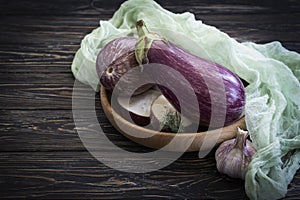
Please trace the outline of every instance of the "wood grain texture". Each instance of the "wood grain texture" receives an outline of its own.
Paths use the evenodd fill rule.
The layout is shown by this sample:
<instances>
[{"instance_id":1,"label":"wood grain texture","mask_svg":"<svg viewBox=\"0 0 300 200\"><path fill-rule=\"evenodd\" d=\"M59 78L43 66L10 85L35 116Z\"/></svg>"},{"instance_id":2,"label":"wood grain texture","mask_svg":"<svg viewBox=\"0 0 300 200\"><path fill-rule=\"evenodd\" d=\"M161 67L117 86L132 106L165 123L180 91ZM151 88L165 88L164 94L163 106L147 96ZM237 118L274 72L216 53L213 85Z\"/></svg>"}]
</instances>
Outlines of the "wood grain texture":
<instances>
[{"instance_id":1,"label":"wood grain texture","mask_svg":"<svg viewBox=\"0 0 300 200\"><path fill-rule=\"evenodd\" d=\"M184 156L173 165L157 171L145 174L129 174L122 172L112 173L111 169L99 163L86 152L76 152L76 158L74 153L66 152L56 152L42 153L37 152L33 153L4 153L0 159L1 163L5 162L1 167L1 176L6 180L5 185L1 185L2 189L14 185L3 193L13 198L25 196L32 198L58 198L66 197L78 199L87 198L94 198L101 199L105 198L114 199L118 197L123 199L130 198L146 197L172 199L179 199L194 197L206 199L210 199L223 196L229 188L235 194L237 198L246 198L243 190L242 181L229 179L225 176L221 176L211 167L215 165L213 158L203 160L197 159L197 154L189 154ZM13 188L20 188L17 193ZM225 187L230 184L230 188Z\"/></svg>"},{"instance_id":2,"label":"wood grain texture","mask_svg":"<svg viewBox=\"0 0 300 200\"><path fill-rule=\"evenodd\" d=\"M130 174L117 171L106 166L91 156L83 145L76 131L72 110L72 100L74 80L70 68L74 55L84 36L99 25L99 20L109 19L124 0L59 0L47 1L25 0L0 0L0 147L0 199L28 198L33 199L124 199L132 198L163 199L187 199L191 198L204 199L246 199L243 181L232 179L220 174L216 170L213 152L205 158L199 159L197 153L186 153L174 163L160 170L145 174ZM300 2L292 0L286 1L249 0L213 1L205 0L171 1L157 0L161 5L173 12L189 11L194 13L196 18L208 24L215 26L240 42L249 41L263 43L275 40L281 41L285 47L300 53ZM119 147L132 152L148 152L153 150L137 144L120 135L111 125L104 114L100 103L99 94L94 94L98 119L108 138ZM298 199L300 195L300 171L298 171L290 185L286 199ZM90 118L85 105L77 105L76 109L83 111L82 120L87 132L95 130L95 124L90 124ZM81 85L73 95L79 102L91 97L86 86ZM104 149L103 153L109 154L111 149Z\"/></svg>"}]
</instances>

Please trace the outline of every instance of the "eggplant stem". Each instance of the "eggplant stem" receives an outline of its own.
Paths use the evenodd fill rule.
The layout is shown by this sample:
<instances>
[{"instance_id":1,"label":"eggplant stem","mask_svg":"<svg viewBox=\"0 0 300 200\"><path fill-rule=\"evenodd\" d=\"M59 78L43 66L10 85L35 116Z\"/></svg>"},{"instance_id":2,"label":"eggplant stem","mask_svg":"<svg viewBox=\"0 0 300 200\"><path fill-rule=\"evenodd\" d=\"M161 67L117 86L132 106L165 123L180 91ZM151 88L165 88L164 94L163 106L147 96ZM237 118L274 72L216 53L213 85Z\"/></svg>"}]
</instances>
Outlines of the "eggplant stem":
<instances>
[{"instance_id":1,"label":"eggplant stem","mask_svg":"<svg viewBox=\"0 0 300 200\"><path fill-rule=\"evenodd\" d=\"M144 37L149 33L150 33L150 32L147 27L143 20L138 20L136 23L137 32L139 37L139 38ZM146 29L147 33L145 31Z\"/></svg>"},{"instance_id":2,"label":"eggplant stem","mask_svg":"<svg viewBox=\"0 0 300 200\"><path fill-rule=\"evenodd\" d=\"M156 40L160 40L165 41L165 39L159 35L160 34L150 32L147 27L144 21L142 20L138 20L136 23L137 32L139 37L138 41L135 46L135 56L137 61L140 66L144 63L148 64L149 62L147 55L149 50L151 47L153 41Z\"/></svg>"}]
</instances>

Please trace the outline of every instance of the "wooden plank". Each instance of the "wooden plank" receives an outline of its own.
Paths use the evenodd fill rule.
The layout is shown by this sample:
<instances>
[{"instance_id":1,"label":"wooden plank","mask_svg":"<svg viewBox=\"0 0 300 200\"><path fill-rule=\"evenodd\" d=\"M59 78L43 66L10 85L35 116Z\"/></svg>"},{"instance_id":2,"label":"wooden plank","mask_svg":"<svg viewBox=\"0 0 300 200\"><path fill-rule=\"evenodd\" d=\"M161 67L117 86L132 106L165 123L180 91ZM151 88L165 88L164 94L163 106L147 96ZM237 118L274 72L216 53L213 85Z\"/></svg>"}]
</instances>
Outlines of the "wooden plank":
<instances>
[{"instance_id":1,"label":"wooden plank","mask_svg":"<svg viewBox=\"0 0 300 200\"><path fill-rule=\"evenodd\" d=\"M1 34L0 39L0 43L9 44L33 44L37 43L42 44L50 49L54 47L54 45L61 47L74 44L79 44L85 35L91 32L95 28L99 25L99 19L107 19L109 18L102 15L98 15L93 17L73 17L55 16L57 15L49 16L27 16L21 17L13 15L9 15L7 16L2 16L0 23L0 31L4 34Z\"/></svg>"},{"instance_id":2,"label":"wooden plank","mask_svg":"<svg viewBox=\"0 0 300 200\"><path fill-rule=\"evenodd\" d=\"M33 73L29 72L21 73L6 73L0 74L1 80L0 79L0 84L15 84L20 83L18 84L31 83L39 83L43 84L52 83L59 83L63 86L65 83L69 83L73 81L73 76L71 72L67 73L49 73L47 74L45 70L45 73Z\"/></svg>"},{"instance_id":3,"label":"wooden plank","mask_svg":"<svg viewBox=\"0 0 300 200\"><path fill-rule=\"evenodd\" d=\"M1 197L12 198L14 199L23 197L32 198L62 199L60 198L68 199L97 198L95 199L138 198L164 198L171 199L178 198L182 199L194 197L198 199L221 199L233 197L236 199L247 199L244 192L243 180L232 179L217 172L215 166L215 162L212 154L205 159L198 159L196 153L186 153L181 158L170 165L157 171L145 174L130 174L109 168L100 163L87 152L16 152L14 153L1 153L0 162L0 179ZM299 170L291 185L286 199L297 198L299 193L300 174Z\"/></svg>"},{"instance_id":4,"label":"wooden plank","mask_svg":"<svg viewBox=\"0 0 300 200\"><path fill-rule=\"evenodd\" d=\"M20 3L16 3L15 1L1 0L1 4L0 10L2 15L8 15L12 14L17 15L72 15L83 15L105 14L114 12L125 0L115 0L111 1L101 0L71 0L66 3L59 0L55 0L46 3L42 1L38 2L34 0L25 0ZM205 0L199 1L187 0L183 2L166 1L162 0L157 0L158 3L164 7L174 12L178 11L189 11L200 10L204 13L210 13L208 12L219 13L255 13L264 12L273 13L284 12L289 13L298 12L300 7L298 2L293 0L281 1L255 0L237 0L227 1L217 0L213 1Z\"/></svg>"},{"instance_id":5,"label":"wooden plank","mask_svg":"<svg viewBox=\"0 0 300 200\"><path fill-rule=\"evenodd\" d=\"M108 19L100 15L96 15L92 17L67 17L59 16L45 17L45 16L37 18L33 16L28 16L21 20L16 16L8 16L2 17L0 24L0 30L2 33L0 37L0 43L7 44L43 44L46 50L48 46L50 52L54 50L55 46L59 46L79 44L83 37L94 29L98 27L100 19ZM226 33L240 41L246 41L263 42L275 40L279 40L283 42L299 42L299 38L300 28L296 25L300 16L299 12L293 15L280 13L271 15L265 14L213 14L196 14L196 18L201 20L205 23L209 25L215 26ZM64 45L61 45L61 41L64 41ZM15 38L12 40L9 38ZM22 30L21 32L17 30Z\"/></svg>"},{"instance_id":6,"label":"wooden plank","mask_svg":"<svg viewBox=\"0 0 300 200\"><path fill-rule=\"evenodd\" d=\"M20 66L24 65L28 68L28 65L33 67L37 66L46 65L45 67L55 67L58 65L64 65L66 66L71 64L74 55L78 48L80 44L70 44L58 45L60 44L52 45L38 44L34 45L6 44L1 45L0 50L0 65L9 69L9 67Z\"/></svg>"},{"instance_id":7,"label":"wooden plank","mask_svg":"<svg viewBox=\"0 0 300 200\"><path fill-rule=\"evenodd\" d=\"M5 110L14 110L18 109L23 110L55 110L59 109L64 110L72 110L72 97L79 101L79 103L75 105L77 109L86 109L90 106L80 105L80 100L81 101L85 101L86 99L90 99L95 98L95 103L96 109L100 109L100 102L99 93L92 93L91 87L81 84L78 85L76 90L73 95L73 89L74 81L71 74L69 74L70 77L64 81L64 80L53 79L52 81L48 78L52 76L44 76L45 80L43 84L30 83L29 79L24 78L24 85L20 82L8 84L0 84L0 109ZM56 80L58 83L54 84ZM26 83L26 79L28 83Z\"/></svg>"},{"instance_id":8,"label":"wooden plank","mask_svg":"<svg viewBox=\"0 0 300 200\"><path fill-rule=\"evenodd\" d=\"M117 131L114 129L107 119L101 108L97 108L96 112L98 123L94 123L93 116L89 116L87 111L85 109L76 111L82 113L75 118L80 121L80 127L76 127L74 123L73 114L72 110L12 110L1 110L0 121L0 152L16 152L24 151L22 152L49 151L86 151L77 133L78 128L84 128L86 134L98 131L97 127L99 124L107 137L117 145L123 148L141 152L150 150L131 141L123 136Z\"/></svg>"},{"instance_id":9,"label":"wooden plank","mask_svg":"<svg viewBox=\"0 0 300 200\"><path fill-rule=\"evenodd\" d=\"M19 153L3 153L0 159L1 179L5 182L0 182L1 188L5 190L2 193L2 197L17 198L23 197L36 198L62 198L60 197L69 198L81 199L85 197L101 199L106 198L110 198L114 199L119 198L149 197L158 198L184 198L197 197L207 199L223 197L227 195L245 199L245 195L242 181L231 179L219 174L216 170L213 156L207 159L197 159L197 154L187 154L169 166L157 171L145 174L130 174L114 170L107 167L97 161L86 152L60 152L38 153L40 152L28 153L21 152Z\"/></svg>"}]
</instances>

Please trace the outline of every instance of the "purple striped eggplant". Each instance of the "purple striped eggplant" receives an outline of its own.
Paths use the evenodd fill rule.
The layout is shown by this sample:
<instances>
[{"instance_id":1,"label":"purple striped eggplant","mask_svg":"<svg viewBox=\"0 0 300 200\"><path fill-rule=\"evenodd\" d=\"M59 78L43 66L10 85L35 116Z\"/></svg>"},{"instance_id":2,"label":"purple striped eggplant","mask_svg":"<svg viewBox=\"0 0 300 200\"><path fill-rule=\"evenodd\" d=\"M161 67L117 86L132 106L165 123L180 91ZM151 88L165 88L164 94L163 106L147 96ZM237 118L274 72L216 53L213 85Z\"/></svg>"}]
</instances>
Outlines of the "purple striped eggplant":
<instances>
[{"instance_id":1,"label":"purple striped eggplant","mask_svg":"<svg viewBox=\"0 0 300 200\"><path fill-rule=\"evenodd\" d=\"M173 106L181 113L181 106L178 99L172 91L177 91L185 102L184 109L185 117L194 122L198 123L203 126L209 126L212 118L222 123L215 123L219 126L229 125L240 118L243 114L245 106L245 91L242 83L238 76L226 68L220 65L196 56L179 47L173 43L157 36L158 35L145 34L144 29L144 23L140 20L137 25L139 36L139 40L132 37L125 37L116 39L103 48L98 57L97 64L97 68L101 83L107 89L112 90L122 75L132 68L147 63L167 66L181 74L190 84L191 88L172 73L165 72L163 73L155 73L148 70L150 77L161 80L164 84L157 84L162 93ZM131 87L139 77L134 75L123 83L124 91L127 87ZM189 105L189 100L192 95L196 96L197 100L197 104L191 103ZM109 60L105 64L104 62L105 58Z\"/></svg>"},{"instance_id":2,"label":"purple striped eggplant","mask_svg":"<svg viewBox=\"0 0 300 200\"><path fill-rule=\"evenodd\" d=\"M111 41L105 45L98 55L96 63L96 67L98 76L100 80L101 85L106 89L110 91L113 91L120 78L132 68L139 65L135 58L135 45L137 41L137 38L131 37L121 37L123 38L118 38ZM126 80L123 80L122 84L118 84L119 95L126 96L131 95L130 91L135 87L132 83L134 83L139 77L134 75L134 73L129 74ZM140 94L149 89L154 85L151 84L146 84L134 91L134 95Z\"/></svg>"},{"instance_id":3,"label":"purple striped eggplant","mask_svg":"<svg viewBox=\"0 0 300 200\"><path fill-rule=\"evenodd\" d=\"M189 97L192 95L196 95L198 101L198 105L194 105L187 103L185 106L186 117L192 120L198 118L198 113L195 113L196 109L200 111L200 125L208 126L212 117L214 117L214 120L218 120L224 124L214 123L218 126L228 125L239 119L243 114L245 106L245 89L239 77L226 68L216 63L198 57L179 47L173 43L162 38L157 38L157 34L145 33L145 26L142 20L137 22L137 27L140 38L136 47L136 54L137 60L140 64L145 60L151 63L158 63L169 67L178 72L189 82L192 87L191 89L181 81L172 73L154 73L157 78L164 80L164 86L159 86L162 93L179 112L181 109L178 99L172 91L177 91L185 101L189 101ZM212 114L212 107L214 108L214 112Z\"/></svg>"}]
</instances>

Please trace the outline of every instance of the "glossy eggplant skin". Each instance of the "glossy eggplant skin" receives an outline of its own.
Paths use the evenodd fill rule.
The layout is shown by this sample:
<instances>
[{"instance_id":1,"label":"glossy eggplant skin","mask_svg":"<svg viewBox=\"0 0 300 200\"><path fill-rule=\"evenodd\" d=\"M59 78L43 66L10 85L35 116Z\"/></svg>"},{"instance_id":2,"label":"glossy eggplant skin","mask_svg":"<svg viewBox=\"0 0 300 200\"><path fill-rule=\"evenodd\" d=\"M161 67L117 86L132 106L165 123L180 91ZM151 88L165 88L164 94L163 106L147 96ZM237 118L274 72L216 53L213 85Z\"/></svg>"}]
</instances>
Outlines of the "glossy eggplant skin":
<instances>
[{"instance_id":1,"label":"glossy eggplant skin","mask_svg":"<svg viewBox=\"0 0 300 200\"><path fill-rule=\"evenodd\" d=\"M245 107L245 89L239 77L226 68L220 65L198 57L177 46L173 43L159 40L154 40L147 55L150 62L166 65L179 72L192 85L192 90L197 98L199 105L188 105L185 109L189 116L185 116L191 119L196 118L195 110L195 106L199 106L200 116L199 124L205 126L209 126L212 115L212 102L214 105L214 120L219 120L224 122L223 126L229 125L240 118L243 114ZM165 79L166 86L159 86L162 93L177 110L180 111L179 101L171 91L172 88L180 92L183 98L188 101L190 95L194 95L189 92L190 90L186 90L187 86L185 85L170 73L167 77L165 74L158 78ZM219 126L223 124L214 123ZM226 113L222 112L222 110L226 110ZM216 111L220 110L220 113L216 112Z\"/></svg>"},{"instance_id":2,"label":"glossy eggplant skin","mask_svg":"<svg viewBox=\"0 0 300 200\"><path fill-rule=\"evenodd\" d=\"M103 72L114 62L121 62L117 60L123 59L128 52L130 52L134 51L136 42L137 42L137 39L133 37L122 37L113 40L109 42L102 48L97 57L96 63L96 67L97 73L99 78L101 78ZM132 64L138 65L136 61Z\"/></svg>"},{"instance_id":3,"label":"glossy eggplant skin","mask_svg":"<svg viewBox=\"0 0 300 200\"><path fill-rule=\"evenodd\" d=\"M137 42L137 38L133 37L122 37L113 40L106 44L103 48L98 55L96 63L96 67L98 76L100 80L101 85L109 91L113 91L121 77L134 67L136 67L139 65L136 60L134 51L136 42ZM131 89L136 86L132 84L140 78L134 73L129 73L127 79L123 80L122 84L118 84L118 93L123 96L131 95L131 93L126 91L132 91ZM154 85L151 84L146 84L135 90L134 95L142 93L149 89Z\"/></svg>"},{"instance_id":4,"label":"glossy eggplant skin","mask_svg":"<svg viewBox=\"0 0 300 200\"><path fill-rule=\"evenodd\" d=\"M160 40L154 40L150 48L147 53L147 58L151 64L155 63L167 66L179 72L190 84L193 88L188 88L188 86L183 84L177 77L172 76L172 72L168 74L164 73L159 74L155 73L155 79L163 80L165 86L157 85L162 93L175 108L177 111L181 112L181 108L178 99L171 91L179 91L184 101L188 102L192 94L197 96L198 105L186 103L185 109L186 117L192 121L206 127L211 126L211 120L220 121L216 126L221 127L231 124L242 117L245 107L245 89L240 79L232 72L226 68L220 65L196 56L179 47L173 43ZM134 52L137 39L133 37L124 37L113 40L105 46L100 53L97 60L97 69L101 83L106 89L113 90L116 84L121 77L133 67L138 66ZM125 91L139 78L133 74L124 83L118 90ZM136 90L137 94L144 92L151 87L151 84Z\"/></svg>"}]
</instances>

